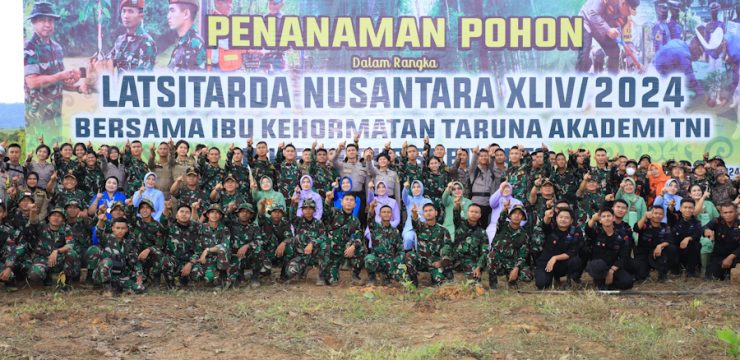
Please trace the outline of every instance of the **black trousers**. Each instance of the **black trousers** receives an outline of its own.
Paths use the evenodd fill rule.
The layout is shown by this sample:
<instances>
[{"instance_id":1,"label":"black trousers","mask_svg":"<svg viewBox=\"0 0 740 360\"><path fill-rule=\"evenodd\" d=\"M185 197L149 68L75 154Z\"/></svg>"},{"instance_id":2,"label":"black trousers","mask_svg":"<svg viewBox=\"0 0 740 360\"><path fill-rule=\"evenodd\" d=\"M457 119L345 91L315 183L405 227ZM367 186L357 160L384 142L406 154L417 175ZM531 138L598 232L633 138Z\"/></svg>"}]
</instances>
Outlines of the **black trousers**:
<instances>
[{"instance_id":1,"label":"black trousers","mask_svg":"<svg viewBox=\"0 0 740 360\"><path fill-rule=\"evenodd\" d=\"M675 245L671 244L662 250L661 256L654 258L652 249L638 249L635 254L634 259L634 264L635 276L637 280L644 280L649 277L651 268L657 270L659 274L663 275L667 274L668 270L678 261L678 251Z\"/></svg>"},{"instance_id":2,"label":"black trousers","mask_svg":"<svg viewBox=\"0 0 740 360\"><path fill-rule=\"evenodd\" d=\"M481 209L481 218L479 221L480 225L485 229L490 223L490 217L492 212L492 208L490 206L486 205L479 205Z\"/></svg>"},{"instance_id":3,"label":"black trousers","mask_svg":"<svg viewBox=\"0 0 740 360\"><path fill-rule=\"evenodd\" d=\"M685 269L687 273L692 275L697 274L700 269L701 262L700 257L700 250L701 246L699 242L691 240L693 241L689 241L688 245L686 249L681 249L678 246L678 260L674 264L674 268L675 272L681 271L680 270L681 265Z\"/></svg>"},{"instance_id":4,"label":"black trousers","mask_svg":"<svg viewBox=\"0 0 740 360\"><path fill-rule=\"evenodd\" d=\"M729 276L730 270L739 264L740 258L735 258L731 267L727 269L722 268L721 264L725 257L719 256L715 256L713 253L709 260L707 267L706 274L706 278L710 279L715 278L713 279L725 280L725 278Z\"/></svg>"},{"instance_id":5,"label":"black trousers","mask_svg":"<svg viewBox=\"0 0 740 360\"><path fill-rule=\"evenodd\" d=\"M575 256L563 261L557 261L551 272L547 272L545 270L547 263L550 259L541 256L536 262L535 275L535 283L537 288L541 290L551 286L553 282L553 279L562 277L567 275L569 279L576 279L580 278L582 263L580 257Z\"/></svg>"},{"instance_id":6,"label":"black trousers","mask_svg":"<svg viewBox=\"0 0 740 360\"><path fill-rule=\"evenodd\" d=\"M597 259L589 261L586 267L586 271L592 278L596 286L600 289L605 289L624 290L632 288L634 281L632 274L623 269L620 269L614 273L612 285L606 285L605 280L610 267L604 260Z\"/></svg>"}]
</instances>

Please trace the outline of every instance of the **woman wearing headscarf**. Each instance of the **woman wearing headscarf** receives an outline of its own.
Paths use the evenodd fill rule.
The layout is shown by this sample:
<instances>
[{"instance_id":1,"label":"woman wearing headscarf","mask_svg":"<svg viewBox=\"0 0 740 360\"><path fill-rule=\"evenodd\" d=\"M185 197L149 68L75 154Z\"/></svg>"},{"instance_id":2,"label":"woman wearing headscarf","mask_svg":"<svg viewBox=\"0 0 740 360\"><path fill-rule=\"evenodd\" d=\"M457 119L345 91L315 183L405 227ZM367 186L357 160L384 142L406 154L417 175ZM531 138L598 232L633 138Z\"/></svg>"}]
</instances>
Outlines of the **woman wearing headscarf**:
<instances>
[{"instance_id":1,"label":"woman wearing headscarf","mask_svg":"<svg viewBox=\"0 0 740 360\"><path fill-rule=\"evenodd\" d=\"M630 177L626 177L621 183L615 198L624 200L628 205L628 212L625 221L629 224L630 228L633 228L636 222L644 216L647 210L646 204L643 198L635 194L635 189L637 188L635 180Z\"/></svg>"},{"instance_id":2,"label":"woman wearing headscarf","mask_svg":"<svg viewBox=\"0 0 740 360\"><path fill-rule=\"evenodd\" d=\"M119 148L115 146L110 146L107 157L101 156L99 158L104 177L107 179L114 176L118 182L118 187L121 189L125 189L127 184L126 183L127 178L124 165L120 157L121 156Z\"/></svg>"},{"instance_id":3,"label":"woman wearing headscarf","mask_svg":"<svg viewBox=\"0 0 740 360\"><path fill-rule=\"evenodd\" d=\"M144 175L143 183L144 185L139 190L134 193L133 202L134 207L138 207L141 203L143 199L147 199L151 201L154 206L152 216L158 223L165 206L164 193L156 188L157 174L150 172Z\"/></svg>"},{"instance_id":4,"label":"woman wearing headscarf","mask_svg":"<svg viewBox=\"0 0 740 360\"><path fill-rule=\"evenodd\" d=\"M266 211L278 205L285 209L286 209L285 197L279 192L274 190L272 178L268 176L262 176L259 181L258 188L256 187L252 189L253 198L257 204L259 210L263 205Z\"/></svg>"},{"instance_id":5,"label":"woman wearing headscarf","mask_svg":"<svg viewBox=\"0 0 740 360\"><path fill-rule=\"evenodd\" d=\"M680 206L682 198L681 196L677 195L679 190L679 182L675 179L668 179L665 183L665 185L660 196L657 196L653 205L662 207L664 211L664 216L662 220L663 223L667 223L667 208L672 207L676 212L680 210Z\"/></svg>"},{"instance_id":6,"label":"woman wearing headscarf","mask_svg":"<svg viewBox=\"0 0 740 360\"><path fill-rule=\"evenodd\" d=\"M648 179L650 187L650 193L647 198L646 204L653 204L656 198L664 188L666 181L671 178L665 174L660 164L651 163L648 168Z\"/></svg>"},{"instance_id":7,"label":"woman wearing headscarf","mask_svg":"<svg viewBox=\"0 0 740 360\"><path fill-rule=\"evenodd\" d=\"M367 199L369 204L375 201L375 221L379 224L381 223L380 210L383 206L389 206L392 211L391 226L395 228L399 225L401 220L400 209L397 201L389 196L387 187L385 181L380 181L376 183L370 182L368 185L368 190Z\"/></svg>"},{"instance_id":8,"label":"woman wearing headscarf","mask_svg":"<svg viewBox=\"0 0 740 360\"><path fill-rule=\"evenodd\" d=\"M302 205L304 200L309 199L314 200L315 204L314 219L321 220L323 212L323 200L321 196L317 192L313 191L313 181L312 177L308 175L303 175L300 179L299 183L300 189L294 196L297 196L297 218L301 219L302 215Z\"/></svg>"},{"instance_id":9,"label":"woman wearing headscarf","mask_svg":"<svg viewBox=\"0 0 740 360\"><path fill-rule=\"evenodd\" d=\"M489 203L492 210L489 224L486 230L490 246L497 232L497 226L501 211L505 211L506 204L508 203L508 208L510 209L517 205L524 205L520 200L513 198L512 193L512 187L505 178L504 181L499 185L499 189L490 196ZM526 224L526 219L522 224L522 225Z\"/></svg>"},{"instance_id":10,"label":"woman wearing headscarf","mask_svg":"<svg viewBox=\"0 0 740 360\"><path fill-rule=\"evenodd\" d=\"M50 198L45 189L39 186L39 175L35 172L29 172L25 179L25 184L19 187L14 194L13 202L7 209L11 209L16 206L25 193L30 193L38 210L38 214L39 218L45 218L47 214Z\"/></svg>"},{"instance_id":11,"label":"woman wearing headscarf","mask_svg":"<svg viewBox=\"0 0 740 360\"><path fill-rule=\"evenodd\" d=\"M689 194L690 198L695 201L695 207L694 214L700 222L702 226L719 217L719 213L716 207L710 199L710 193L707 189L705 192L700 184L694 184L690 187ZM700 254L702 273L706 274L706 268L711 254L714 248L714 241L706 237L702 234L700 241L701 247Z\"/></svg>"},{"instance_id":12,"label":"woman wearing headscarf","mask_svg":"<svg viewBox=\"0 0 740 360\"><path fill-rule=\"evenodd\" d=\"M411 194L409 194L409 186L408 182L404 184L404 188L402 192L402 198L406 209L407 217L402 233L404 244L404 250L410 250L414 248L416 244L416 234L413 228L412 219L412 209L415 205L418 211L419 221L425 224L425 220L423 216L423 211L421 211L426 204L432 204L431 200L424 197L424 186L420 180L414 180L411 184Z\"/></svg>"},{"instance_id":13,"label":"woman wearing headscarf","mask_svg":"<svg viewBox=\"0 0 740 360\"><path fill-rule=\"evenodd\" d=\"M352 193L353 182L351 177L345 176L340 179L340 183L335 186L334 191L334 207L338 209L342 209L342 199L346 193ZM353 211L353 216L358 216L360 210L361 204L361 200L359 196L355 196L356 203L355 207Z\"/></svg>"},{"instance_id":14,"label":"woman wearing headscarf","mask_svg":"<svg viewBox=\"0 0 740 360\"><path fill-rule=\"evenodd\" d=\"M458 181L454 181L449 183L442 195L442 204L445 208L443 227L447 229L453 241L455 237L454 212L455 204L456 199L460 199L460 214L462 219L467 220L467 209L473 202L464 196L465 188L462 182Z\"/></svg>"}]
</instances>

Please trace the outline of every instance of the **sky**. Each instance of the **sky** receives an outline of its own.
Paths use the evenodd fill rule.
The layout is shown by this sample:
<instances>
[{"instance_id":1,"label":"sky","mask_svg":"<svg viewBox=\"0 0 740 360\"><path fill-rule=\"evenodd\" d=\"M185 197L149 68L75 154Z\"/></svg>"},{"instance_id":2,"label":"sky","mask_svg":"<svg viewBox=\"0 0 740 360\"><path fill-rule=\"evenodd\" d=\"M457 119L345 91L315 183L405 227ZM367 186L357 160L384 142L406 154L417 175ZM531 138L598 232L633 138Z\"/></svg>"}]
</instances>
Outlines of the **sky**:
<instances>
[{"instance_id":1,"label":"sky","mask_svg":"<svg viewBox=\"0 0 740 360\"><path fill-rule=\"evenodd\" d=\"M3 8L0 12L0 29L2 29L2 36L0 36L0 49L4 49L3 54L0 58L0 79L2 79L2 86L0 86L0 103L20 103L24 101L23 78L23 11L23 0L5 0L3 3Z\"/></svg>"}]
</instances>

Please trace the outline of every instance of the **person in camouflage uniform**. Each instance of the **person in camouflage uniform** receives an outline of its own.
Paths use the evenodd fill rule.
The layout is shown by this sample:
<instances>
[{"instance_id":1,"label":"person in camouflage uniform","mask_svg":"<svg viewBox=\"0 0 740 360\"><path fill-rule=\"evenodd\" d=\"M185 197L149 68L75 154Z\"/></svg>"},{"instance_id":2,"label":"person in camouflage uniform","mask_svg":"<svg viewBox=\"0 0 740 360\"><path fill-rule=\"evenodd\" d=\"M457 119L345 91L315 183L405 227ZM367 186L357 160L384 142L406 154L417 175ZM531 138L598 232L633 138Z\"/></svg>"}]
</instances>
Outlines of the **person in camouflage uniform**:
<instances>
[{"instance_id":1,"label":"person in camouflage uniform","mask_svg":"<svg viewBox=\"0 0 740 360\"><path fill-rule=\"evenodd\" d=\"M314 151L312 148L311 160L308 171L314 182L314 187L321 197L324 198L328 192L332 191L332 184L338 176L338 174L335 169L327 164L328 157L326 149L320 148Z\"/></svg>"},{"instance_id":2,"label":"person in camouflage uniform","mask_svg":"<svg viewBox=\"0 0 740 360\"><path fill-rule=\"evenodd\" d=\"M365 233L368 238L368 253L365 257L364 262L365 267L368 273L368 285L373 286L376 284L377 273L381 275L380 279L382 283L390 284L391 279L399 280L402 276L399 273L399 266L403 260L402 253L402 247L403 243L399 230L391 225L392 213L392 208L388 205L383 205L380 209L380 223L375 221L375 211L376 205L374 200L368 207L368 229Z\"/></svg>"},{"instance_id":3,"label":"person in camouflage uniform","mask_svg":"<svg viewBox=\"0 0 740 360\"><path fill-rule=\"evenodd\" d=\"M117 293L124 289L130 290L136 293L142 293L145 289L143 283L143 266L137 257L138 252L135 244L128 234L128 224L126 219L121 217L111 220L112 228L111 233L101 237L101 245L100 260L92 273L92 277L96 285L109 285ZM98 233L103 233L106 221L106 217L105 213L100 213L98 217L97 229Z\"/></svg>"},{"instance_id":4,"label":"person in camouflage uniform","mask_svg":"<svg viewBox=\"0 0 740 360\"><path fill-rule=\"evenodd\" d=\"M217 284L223 281L228 281L228 271L230 267L231 243L231 234L228 227L224 225L223 220L224 214L219 204L213 204L209 206L204 215L208 222L201 228L200 243L196 248L196 253L201 253L197 264L193 266L191 275L194 281L204 280L209 284Z\"/></svg>"},{"instance_id":5,"label":"person in camouflage uniform","mask_svg":"<svg viewBox=\"0 0 740 360\"><path fill-rule=\"evenodd\" d=\"M76 179L81 179L81 183L78 184L78 188L84 193L87 199L94 199L97 193L103 191L104 179L103 173L100 167L98 166L97 157L93 151L89 150L84 157L84 165L78 166L75 172Z\"/></svg>"},{"instance_id":6,"label":"person in camouflage uniform","mask_svg":"<svg viewBox=\"0 0 740 360\"><path fill-rule=\"evenodd\" d=\"M98 240L98 244L93 244L87 248L85 256L87 263L88 272L90 275L97 266L101 258L101 252L102 250L100 242L101 237L106 236L112 233L112 224L110 221L106 221L103 225L103 233L97 233L97 225L93 227L93 231ZM122 217L130 218L131 213L122 202L118 201L112 203L107 210L103 205L99 208L97 213L98 215L102 213L106 214L106 218L112 219Z\"/></svg>"},{"instance_id":7,"label":"person in camouflage uniform","mask_svg":"<svg viewBox=\"0 0 740 360\"><path fill-rule=\"evenodd\" d=\"M53 12L52 5L46 2L38 2L33 5L33 9L28 19L32 22L33 34L24 45L24 84L26 104L25 109L25 120L36 132L35 138L39 136L41 132L54 132L58 135L61 128L61 115L63 95L64 90L82 91L76 83L80 78L80 72L76 69L65 70L63 59L64 53L61 45L51 38L54 32L56 22L61 17Z\"/></svg>"},{"instance_id":8,"label":"person in camouflage uniform","mask_svg":"<svg viewBox=\"0 0 740 360\"><path fill-rule=\"evenodd\" d=\"M291 144L284 146L280 143L276 156L275 163L278 164L277 167L278 178L274 189L283 194L283 196L287 199L291 198L295 189L299 186L300 173L300 169L296 160L296 148ZM287 211L293 212L292 208Z\"/></svg>"},{"instance_id":9,"label":"person in camouflage uniform","mask_svg":"<svg viewBox=\"0 0 740 360\"><path fill-rule=\"evenodd\" d=\"M229 270L229 282L232 284L244 277L244 272L251 269L251 287L260 287L259 277L261 268L264 263L265 255L262 249L263 236L254 217L256 213L254 205L245 201L241 201L236 208L236 218L232 221L228 221L229 229L232 236L231 251L231 266Z\"/></svg>"},{"instance_id":10,"label":"person in camouflage uniform","mask_svg":"<svg viewBox=\"0 0 740 360\"><path fill-rule=\"evenodd\" d=\"M78 168L79 162L72 159L72 148L71 144L67 143L62 144L61 147L56 142L53 147L52 162L54 166L55 172L50 179L47 185L50 183L56 183L56 179L63 178L66 174L73 173Z\"/></svg>"},{"instance_id":11,"label":"person in camouflage uniform","mask_svg":"<svg viewBox=\"0 0 740 360\"><path fill-rule=\"evenodd\" d=\"M325 248L326 234L324 227L321 221L314 218L314 212L316 208L316 202L312 199L305 199L301 205L302 215L293 225L295 233L290 244L281 245L277 251L282 251L285 257L290 259L287 264L283 279L287 281L294 279L297 275L303 277L311 266L317 265L321 258L321 249ZM320 272L317 277L316 285L320 286L325 285L325 280Z\"/></svg>"},{"instance_id":12,"label":"person in camouflage uniform","mask_svg":"<svg viewBox=\"0 0 740 360\"><path fill-rule=\"evenodd\" d=\"M124 148L124 153L122 158L122 162L126 170L128 187L125 192L126 196L130 197L143 186L144 175L149 171L146 162L143 161L142 156L143 149L141 141L136 140L130 143L127 141Z\"/></svg>"},{"instance_id":13,"label":"person in camouflage uniform","mask_svg":"<svg viewBox=\"0 0 740 360\"><path fill-rule=\"evenodd\" d=\"M212 147L206 152L201 152L198 158L198 168L200 175L200 183L201 189L207 192L213 190L216 186L222 182L224 174L223 169L219 166L220 156L220 151L217 147Z\"/></svg>"},{"instance_id":14,"label":"person in camouflage uniform","mask_svg":"<svg viewBox=\"0 0 740 360\"><path fill-rule=\"evenodd\" d=\"M598 148L595 152L595 157L596 165L589 170L591 177L598 183L598 192L602 197L608 194L613 194L614 192L612 188L612 172L610 168L606 150L602 148Z\"/></svg>"},{"instance_id":15,"label":"person in camouflage uniform","mask_svg":"<svg viewBox=\"0 0 740 360\"><path fill-rule=\"evenodd\" d=\"M528 219L525 208L521 205L515 205L511 210L502 211L498 221L498 230L494 239L489 253L481 257L473 274L479 277L482 269L487 269L489 276L489 287L495 290L498 286L498 276L506 276L509 286L515 286L518 280L528 282L534 277L527 263L529 235L520 224Z\"/></svg>"},{"instance_id":16,"label":"person in camouflage uniform","mask_svg":"<svg viewBox=\"0 0 740 360\"><path fill-rule=\"evenodd\" d=\"M165 208L164 216L162 217L163 225L166 230L165 245L160 267L163 269L166 282L169 288L186 286L189 280L193 280L193 268L198 262L200 252L200 235L203 231L201 222L194 220L198 218L197 211L193 211L188 203L181 203L178 205L176 214L174 218L170 218L171 206Z\"/></svg>"},{"instance_id":17,"label":"person in camouflage uniform","mask_svg":"<svg viewBox=\"0 0 740 360\"><path fill-rule=\"evenodd\" d=\"M127 33L118 36L111 51L106 58L112 61L112 66L118 70L119 74L128 71L149 71L153 70L155 64L157 53L157 49L156 44L151 36L145 31L143 26L144 14L144 0L123 0L120 4L120 14L122 23Z\"/></svg>"},{"instance_id":18,"label":"person in camouflage uniform","mask_svg":"<svg viewBox=\"0 0 740 360\"><path fill-rule=\"evenodd\" d=\"M411 183L416 180L422 181L423 166L418 164L417 160L419 153L418 148L414 145L409 145L404 141L401 154L401 163L397 172L399 176L399 182L402 184L407 183Z\"/></svg>"},{"instance_id":19,"label":"person in camouflage uniform","mask_svg":"<svg viewBox=\"0 0 740 360\"><path fill-rule=\"evenodd\" d=\"M459 200L455 205L454 217L455 227L455 233L453 253L454 257L454 268L462 271L467 279L474 279L480 281L479 277L474 277L473 272L480 258L488 253L489 244L485 228L480 225L479 221L481 217L481 209L479 205L475 204L471 204L468 208L467 215L467 219L462 219Z\"/></svg>"},{"instance_id":20,"label":"person in camouflage uniform","mask_svg":"<svg viewBox=\"0 0 740 360\"><path fill-rule=\"evenodd\" d=\"M433 156L429 160L427 166L422 173L422 181L424 185L425 194L432 202L436 209L440 209L438 216L437 221L441 222L444 218L444 208L442 204L442 196L449 182L448 172L441 170L442 166L440 160Z\"/></svg>"},{"instance_id":21,"label":"person in camouflage uniform","mask_svg":"<svg viewBox=\"0 0 740 360\"><path fill-rule=\"evenodd\" d=\"M237 206L247 200L242 194L238 192L239 186L238 182L234 176L230 174L227 174L222 183L218 183L215 188L211 191L210 197L211 203L218 203L224 210L227 220L232 221L236 221L236 216Z\"/></svg>"},{"instance_id":22,"label":"person in camouflage uniform","mask_svg":"<svg viewBox=\"0 0 740 360\"><path fill-rule=\"evenodd\" d=\"M69 173L64 176L62 183L62 190L57 191L51 180L46 190L51 190L52 198L49 205L52 207L64 207L68 201L76 201L81 204L84 203L89 203L89 199L87 199L87 195L82 191L77 188L77 178L73 173ZM54 173L51 178L55 183L56 178Z\"/></svg>"},{"instance_id":23,"label":"person in camouflage uniform","mask_svg":"<svg viewBox=\"0 0 740 360\"><path fill-rule=\"evenodd\" d=\"M76 276L76 272L79 267L76 252L74 248L73 234L70 226L65 223L65 211L61 208L53 208L47 216L47 222L39 223L36 209L32 208L31 212L30 225L25 228L24 237L28 240L20 247L16 248L16 255L24 259L22 266L30 281L43 281L45 285L51 285L51 273L60 273L59 282L63 290L67 286L67 282Z\"/></svg>"},{"instance_id":24,"label":"person in camouflage uniform","mask_svg":"<svg viewBox=\"0 0 740 360\"><path fill-rule=\"evenodd\" d=\"M528 212L533 215L533 219L527 222L526 227L530 234L529 251L529 256L528 261L530 265L534 265L534 263L542 251L545 236L543 220L547 210L553 208L558 200L556 190L555 184L547 178L537 178L534 182L534 186L532 187L526 207Z\"/></svg>"},{"instance_id":25,"label":"person in camouflage uniform","mask_svg":"<svg viewBox=\"0 0 740 360\"><path fill-rule=\"evenodd\" d=\"M199 187L199 174L193 166L187 169L184 181L182 177L177 178L173 184L170 191L170 195L178 200L178 204L190 205L199 201L204 204L208 202L208 195Z\"/></svg>"},{"instance_id":26,"label":"person in camouflage uniform","mask_svg":"<svg viewBox=\"0 0 740 360\"><path fill-rule=\"evenodd\" d=\"M613 201L613 195L603 197L599 191L599 184L597 180L593 178L590 173L586 173L577 192L578 200L578 212L577 225L582 232L585 231L585 227L591 215L598 213L603 206L605 201Z\"/></svg>"},{"instance_id":27,"label":"person in camouflage uniform","mask_svg":"<svg viewBox=\"0 0 740 360\"><path fill-rule=\"evenodd\" d=\"M250 183L250 170L249 166L244 164L244 155L241 148L236 147L232 144L229 148L227 155L224 169L226 174L233 176L237 181L239 185L238 192L245 197L245 201L253 204L254 202L251 196Z\"/></svg>"},{"instance_id":28,"label":"person in camouflage uniform","mask_svg":"<svg viewBox=\"0 0 740 360\"><path fill-rule=\"evenodd\" d=\"M88 268L87 256L87 252L92 242L92 235L91 231L93 223L87 216L87 212L82 210L80 205L77 201L73 200L65 204L66 222L70 227L72 231L74 250L78 255L79 259L78 263L80 268L85 267L89 270L86 280L92 282L91 274L94 269ZM76 269L76 275L80 276L80 269ZM79 278L75 278L74 280L79 280Z\"/></svg>"},{"instance_id":29,"label":"person in camouflage uniform","mask_svg":"<svg viewBox=\"0 0 740 360\"><path fill-rule=\"evenodd\" d=\"M260 179L264 176L269 177L274 183L277 178L277 171L275 166L270 160L268 156L268 150L267 143L263 141L258 142L255 148L252 147L252 139L250 138L247 143L246 154L248 155L246 160L251 168L252 172L252 179Z\"/></svg>"},{"instance_id":30,"label":"person in camouflage uniform","mask_svg":"<svg viewBox=\"0 0 740 360\"><path fill-rule=\"evenodd\" d=\"M411 212L412 225L416 233L417 239L415 248L407 251L404 256L402 267L405 267L407 277L414 285L418 287L418 272L429 272L431 276L433 284L438 285L445 279L444 270L452 265L453 257L453 244L449 232L436 222L437 210L432 204L428 203L423 206L423 213L425 222L420 222L417 205L412 205Z\"/></svg>"},{"instance_id":31,"label":"person in camouflage uniform","mask_svg":"<svg viewBox=\"0 0 740 360\"><path fill-rule=\"evenodd\" d=\"M567 161L564 154L560 153L556 155L556 165L551 174L549 179L554 183L559 194L570 203L575 204L577 200L576 192L578 187L578 182L582 177L577 176L577 156L575 152L569 149Z\"/></svg>"},{"instance_id":32,"label":"person in camouflage uniform","mask_svg":"<svg viewBox=\"0 0 740 360\"><path fill-rule=\"evenodd\" d=\"M328 238L323 269L322 270L324 278L329 284L336 284L339 279L339 268L344 257L348 258L352 268L352 283L361 284L360 273L365 252L362 239L362 227L358 217L352 215L357 201L352 193L345 193L341 202L342 209L338 209L333 206L334 192L328 192L324 206L323 220L326 228Z\"/></svg>"},{"instance_id":33,"label":"person in camouflage uniform","mask_svg":"<svg viewBox=\"0 0 740 360\"><path fill-rule=\"evenodd\" d=\"M528 185L530 180L529 169L529 163L531 160L525 150L519 146L514 146L510 148L509 157L509 161L506 178L512 188L512 196L516 199L526 199L526 195L528 194Z\"/></svg>"},{"instance_id":34,"label":"person in camouflage uniform","mask_svg":"<svg viewBox=\"0 0 740 360\"><path fill-rule=\"evenodd\" d=\"M3 282L7 288L11 288L15 286L16 277L15 272L22 261L16 255L16 249L22 240L21 234L20 230L11 226L5 222L7 211L5 207L5 203L0 198L0 263L4 269L0 273L0 282Z\"/></svg>"},{"instance_id":35,"label":"person in camouflage uniform","mask_svg":"<svg viewBox=\"0 0 740 360\"><path fill-rule=\"evenodd\" d=\"M151 282L154 286L159 284L161 275L164 269L161 268L161 259L163 255L163 250L165 246L164 229L163 225L152 217L154 210L154 204L148 199L142 199L138 207L138 216L135 216L130 219L129 236L133 242L137 251L138 258L141 263L148 282Z\"/></svg>"},{"instance_id":36,"label":"person in camouflage uniform","mask_svg":"<svg viewBox=\"0 0 740 360\"><path fill-rule=\"evenodd\" d=\"M174 71L206 70L206 58L207 54L204 41L198 33L195 25L196 24L199 0L169 0L169 10L167 18L170 29L176 31L178 36L178 41L172 53L168 68Z\"/></svg>"}]
</instances>

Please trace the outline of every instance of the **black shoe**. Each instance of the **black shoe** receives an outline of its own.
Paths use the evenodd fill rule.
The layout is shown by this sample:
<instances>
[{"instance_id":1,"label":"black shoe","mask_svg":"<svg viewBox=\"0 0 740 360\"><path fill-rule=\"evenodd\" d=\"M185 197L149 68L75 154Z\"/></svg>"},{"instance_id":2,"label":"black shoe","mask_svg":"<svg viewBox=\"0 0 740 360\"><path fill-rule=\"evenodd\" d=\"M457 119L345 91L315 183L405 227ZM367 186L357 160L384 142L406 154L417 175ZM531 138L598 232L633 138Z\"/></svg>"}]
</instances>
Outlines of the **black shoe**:
<instances>
[{"instance_id":1,"label":"black shoe","mask_svg":"<svg viewBox=\"0 0 740 360\"><path fill-rule=\"evenodd\" d=\"M353 271L352 274L351 279L352 285L358 285L358 286L363 284L360 275L359 271Z\"/></svg>"},{"instance_id":2,"label":"black shoe","mask_svg":"<svg viewBox=\"0 0 740 360\"><path fill-rule=\"evenodd\" d=\"M450 282L454 281L454 273L452 269L450 268L448 268L443 271L443 275L445 276L446 280L446 281Z\"/></svg>"},{"instance_id":3,"label":"black shoe","mask_svg":"<svg viewBox=\"0 0 740 360\"><path fill-rule=\"evenodd\" d=\"M490 275L488 280L489 288L492 290L494 290L498 288L498 283L497 276L491 275Z\"/></svg>"},{"instance_id":4,"label":"black shoe","mask_svg":"<svg viewBox=\"0 0 740 360\"><path fill-rule=\"evenodd\" d=\"M6 291L11 292L17 291L18 290L15 277L14 279L9 280L4 283L4 287Z\"/></svg>"},{"instance_id":5,"label":"black shoe","mask_svg":"<svg viewBox=\"0 0 740 360\"><path fill-rule=\"evenodd\" d=\"M47 274L43 281L43 285L46 286L51 286L53 283L52 275L51 274Z\"/></svg>"},{"instance_id":6,"label":"black shoe","mask_svg":"<svg viewBox=\"0 0 740 360\"><path fill-rule=\"evenodd\" d=\"M659 273L658 280L658 281L662 283L667 281L668 280L668 276L667 273Z\"/></svg>"},{"instance_id":7,"label":"black shoe","mask_svg":"<svg viewBox=\"0 0 740 360\"><path fill-rule=\"evenodd\" d=\"M409 277L411 281L414 286L414 287L418 288L419 287L419 283L417 274L412 274L414 275L409 275Z\"/></svg>"}]
</instances>

